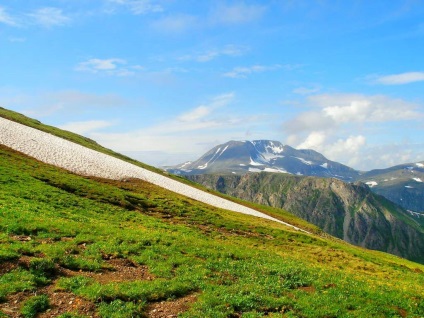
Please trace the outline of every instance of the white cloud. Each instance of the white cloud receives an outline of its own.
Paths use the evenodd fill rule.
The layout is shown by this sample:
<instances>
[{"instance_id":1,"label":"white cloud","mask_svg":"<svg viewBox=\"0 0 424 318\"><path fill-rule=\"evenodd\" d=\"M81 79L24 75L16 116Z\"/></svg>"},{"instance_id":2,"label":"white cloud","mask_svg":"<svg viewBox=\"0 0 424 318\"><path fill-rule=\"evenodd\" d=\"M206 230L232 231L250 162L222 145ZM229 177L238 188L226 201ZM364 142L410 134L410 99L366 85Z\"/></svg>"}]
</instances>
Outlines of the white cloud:
<instances>
[{"instance_id":1,"label":"white cloud","mask_svg":"<svg viewBox=\"0 0 424 318\"><path fill-rule=\"evenodd\" d=\"M31 117L40 118L53 116L59 114L61 118L65 118L71 114L76 113L80 115L85 111L89 111L98 108L102 109L120 107L129 105L131 102L115 94L107 94L101 95L83 92L75 90L68 90L38 94L35 93L27 94L17 91L0 90L0 104L8 108L14 109Z\"/></svg>"},{"instance_id":2,"label":"white cloud","mask_svg":"<svg viewBox=\"0 0 424 318\"><path fill-rule=\"evenodd\" d=\"M326 135L324 132L320 131L312 131L307 137L301 144L297 145L297 148L302 149L316 149L321 148L324 143L326 139Z\"/></svg>"},{"instance_id":3,"label":"white cloud","mask_svg":"<svg viewBox=\"0 0 424 318\"><path fill-rule=\"evenodd\" d=\"M177 59L184 61L208 62L223 56L234 57L243 55L248 49L247 47L232 45L228 45L220 49L213 49L199 53L191 55L186 55Z\"/></svg>"},{"instance_id":4,"label":"white cloud","mask_svg":"<svg viewBox=\"0 0 424 318\"><path fill-rule=\"evenodd\" d=\"M322 131L312 131L302 143L295 147L299 149L313 149L324 154L331 160L340 160L350 166L356 166L361 163L361 157L360 152L366 144L366 137L362 135L350 136L346 138L339 138L335 141Z\"/></svg>"},{"instance_id":5,"label":"white cloud","mask_svg":"<svg viewBox=\"0 0 424 318\"><path fill-rule=\"evenodd\" d=\"M321 112L323 116L331 118L336 122L340 123L351 122L379 122L415 119L423 115L416 110L418 106L400 99L395 99L380 95L374 95L370 96L357 94L324 94L309 97L309 102L312 104L322 108Z\"/></svg>"},{"instance_id":6,"label":"white cloud","mask_svg":"<svg viewBox=\"0 0 424 318\"><path fill-rule=\"evenodd\" d=\"M5 8L4 7L0 7L0 23L2 23L11 26L18 26L18 23L15 18L10 15L7 13Z\"/></svg>"},{"instance_id":7,"label":"white cloud","mask_svg":"<svg viewBox=\"0 0 424 318\"><path fill-rule=\"evenodd\" d=\"M62 9L51 7L46 7L35 10L34 12L27 14L32 19L34 23L40 25L44 27L61 26L65 25L70 23L71 19L63 14Z\"/></svg>"},{"instance_id":8,"label":"white cloud","mask_svg":"<svg viewBox=\"0 0 424 318\"><path fill-rule=\"evenodd\" d=\"M70 131L79 134L83 135L94 131L97 131L103 128L109 127L113 125L114 124L108 121L98 120L92 120L90 121L84 121L70 122L63 125L58 126L58 128Z\"/></svg>"},{"instance_id":9,"label":"white cloud","mask_svg":"<svg viewBox=\"0 0 424 318\"><path fill-rule=\"evenodd\" d=\"M9 40L10 42L17 43L21 43L26 42L26 38L20 37L10 37Z\"/></svg>"},{"instance_id":10,"label":"white cloud","mask_svg":"<svg viewBox=\"0 0 424 318\"><path fill-rule=\"evenodd\" d=\"M397 74L382 76L380 76L374 79L374 82L378 84L389 85L400 85L407 84L415 82L424 81L424 72L407 72L405 73Z\"/></svg>"},{"instance_id":11,"label":"white cloud","mask_svg":"<svg viewBox=\"0 0 424 318\"><path fill-rule=\"evenodd\" d=\"M155 13L164 11L163 7L160 5L151 1L147 0L109 0L109 3L126 6L133 14L138 15L150 13Z\"/></svg>"},{"instance_id":12,"label":"white cloud","mask_svg":"<svg viewBox=\"0 0 424 318\"><path fill-rule=\"evenodd\" d=\"M247 78L249 74L250 75L254 73L260 73L264 72L277 70L282 68L282 66L277 64L277 65L266 66L262 65L255 65L248 67L237 67L230 71L223 74L224 77L235 78Z\"/></svg>"},{"instance_id":13,"label":"white cloud","mask_svg":"<svg viewBox=\"0 0 424 318\"><path fill-rule=\"evenodd\" d=\"M401 127L405 125L412 126L422 121L424 114L418 110L420 106L403 100L390 98L386 96L376 95L371 96L355 94L323 94L315 96L309 96L306 110L283 123L283 128L287 135L286 142L296 147L313 149L322 153L330 159L347 164L356 168L369 169L370 164L375 168L373 159L366 160L365 157L371 147L388 142L387 130L401 138L407 133ZM384 166L390 162L386 158ZM368 168L363 164L368 161Z\"/></svg>"},{"instance_id":14,"label":"white cloud","mask_svg":"<svg viewBox=\"0 0 424 318\"><path fill-rule=\"evenodd\" d=\"M91 59L85 62L81 62L77 67L77 70L82 71L87 71L96 72L106 70L113 70L117 69L119 63L120 64L126 64L126 61L122 59L114 58L110 58L112 59Z\"/></svg>"},{"instance_id":15,"label":"white cloud","mask_svg":"<svg viewBox=\"0 0 424 318\"><path fill-rule=\"evenodd\" d=\"M243 140L255 125L265 119L257 116L242 116L238 113L231 113L231 106L234 102L235 96L232 92L213 97L208 101L163 122L141 129L124 133L110 133L104 132L91 134L89 137L110 148L127 153L138 153L137 158L154 165L176 164L187 159L193 160L217 144L233 139ZM156 159L152 157L152 153L157 154L167 153L167 158Z\"/></svg>"},{"instance_id":16,"label":"white cloud","mask_svg":"<svg viewBox=\"0 0 424 318\"><path fill-rule=\"evenodd\" d=\"M209 108L205 106L200 106L191 111L186 113L179 116L178 119L183 122L188 122L200 119L208 115L212 111L211 108Z\"/></svg>"},{"instance_id":17,"label":"white cloud","mask_svg":"<svg viewBox=\"0 0 424 318\"><path fill-rule=\"evenodd\" d=\"M260 19L264 14L266 10L266 6L256 5L248 5L243 3L239 3L234 5L219 5L215 7L211 14L211 19L212 23L217 24L242 24L251 22Z\"/></svg>"},{"instance_id":18,"label":"white cloud","mask_svg":"<svg viewBox=\"0 0 424 318\"><path fill-rule=\"evenodd\" d=\"M185 123L198 121L204 118L210 114L215 110L221 107L225 107L233 101L234 97L234 93L229 93L214 97L210 103L206 105L201 105L179 116L178 116L177 120Z\"/></svg>"},{"instance_id":19,"label":"white cloud","mask_svg":"<svg viewBox=\"0 0 424 318\"><path fill-rule=\"evenodd\" d=\"M115 76L122 76L122 77L135 75L137 71L141 71L145 68L139 65L133 65L127 66L127 61L119 58L101 59L93 58L95 59L90 59L84 62L79 63L75 68L76 71L95 73L105 74Z\"/></svg>"},{"instance_id":20,"label":"white cloud","mask_svg":"<svg viewBox=\"0 0 424 318\"><path fill-rule=\"evenodd\" d=\"M318 86L315 86L311 87L299 87L293 90L293 93L301 95L307 95L314 94L320 91L321 88Z\"/></svg>"},{"instance_id":21,"label":"white cloud","mask_svg":"<svg viewBox=\"0 0 424 318\"><path fill-rule=\"evenodd\" d=\"M155 21L150 26L155 30L162 33L171 34L178 34L183 33L188 30L195 30L198 26L198 21L197 17L191 15L185 14L181 14L177 15L172 15L161 18Z\"/></svg>"}]
</instances>

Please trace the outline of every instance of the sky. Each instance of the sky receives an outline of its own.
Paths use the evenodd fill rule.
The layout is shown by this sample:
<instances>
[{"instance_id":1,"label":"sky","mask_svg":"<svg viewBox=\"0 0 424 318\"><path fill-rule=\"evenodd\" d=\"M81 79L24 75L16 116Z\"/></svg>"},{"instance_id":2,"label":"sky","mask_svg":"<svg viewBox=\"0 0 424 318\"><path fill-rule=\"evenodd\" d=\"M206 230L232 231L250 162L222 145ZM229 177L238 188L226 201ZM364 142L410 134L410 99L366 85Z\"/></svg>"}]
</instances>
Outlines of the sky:
<instances>
[{"instance_id":1,"label":"sky","mask_svg":"<svg viewBox=\"0 0 424 318\"><path fill-rule=\"evenodd\" d=\"M55 126L92 138L102 145L154 166L174 165L189 160L195 160L214 146L232 140L275 140L296 148L314 149L330 159L361 170L390 167L397 164L424 160L424 0L272 0L268 1L116 0L6 0L0 2L0 106L37 119L46 124Z\"/></svg>"}]
</instances>

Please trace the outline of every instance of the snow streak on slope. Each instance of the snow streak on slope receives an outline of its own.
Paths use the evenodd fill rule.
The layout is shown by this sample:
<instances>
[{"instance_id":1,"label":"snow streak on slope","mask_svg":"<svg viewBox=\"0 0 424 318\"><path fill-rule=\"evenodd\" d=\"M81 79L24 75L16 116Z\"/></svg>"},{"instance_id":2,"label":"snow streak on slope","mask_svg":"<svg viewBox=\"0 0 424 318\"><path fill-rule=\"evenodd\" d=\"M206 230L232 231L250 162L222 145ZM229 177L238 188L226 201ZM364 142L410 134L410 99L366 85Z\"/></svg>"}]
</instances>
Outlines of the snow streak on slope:
<instances>
[{"instance_id":1,"label":"snow streak on slope","mask_svg":"<svg viewBox=\"0 0 424 318\"><path fill-rule=\"evenodd\" d=\"M197 168L202 170L207 168L208 166L208 164L212 164L225 152L228 147L227 145L221 152L221 148L218 148L214 155L212 156L210 160L203 165L198 166Z\"/></svg>"},{"instance_id":2,"label":"snow streak on slope","mask_svg":"<svg viewBox=\"0 0 424 318\"><path fill-rule=\"evenodd\" d=\"M35 158L43 162L57 166L78 174L88 176L94 176L103 178L120 180L128 178L138 178L177 193L219 208L241 213L255 216L274 221L304 232L304 230L247 207L213 195L153 172L124 161L90 149L44 132L34 129L0 117L0 143L6 146Z\"/></svg>"}]
</instances>

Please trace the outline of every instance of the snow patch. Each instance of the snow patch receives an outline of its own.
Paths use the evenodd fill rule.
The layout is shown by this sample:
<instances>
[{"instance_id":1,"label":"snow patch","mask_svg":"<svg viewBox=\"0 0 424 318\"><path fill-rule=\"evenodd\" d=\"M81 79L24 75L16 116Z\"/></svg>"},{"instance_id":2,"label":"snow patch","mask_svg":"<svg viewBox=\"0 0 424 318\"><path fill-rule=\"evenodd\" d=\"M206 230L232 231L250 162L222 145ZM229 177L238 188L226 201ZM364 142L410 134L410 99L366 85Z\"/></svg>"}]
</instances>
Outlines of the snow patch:
<instances>
[{"instance_id":1,"label":"snow patch","mask_svg":"<svg viewBox=\"0 0 424 318\"><path fill-rule=\"evenodd\" d=\"M249 172L261 172L263 171L257 168L253 168L249 167Z\"/></svg>"},{"instance_id":2,"label":"snow patch","mask_svg":"<svg viewBox=\"0 0 424 318\"><path fill-rule=\"evenodd\" d=\"M326 163L328 162L324 163L321 165L320 166L326 169L328 169L328 163Z\"/></svg>"},{"instance_id":3,"label":"snow patch","mask_svg":"<svg viewBox=\"0 0 424 318\"><path fill-rule=\"evenodd\" d=\"M184 163L180 166L180 169L182 169L186 166L192 164L192 163L193 162L189 161Z\"/></svg>"},{"instance_id":4,"label":"snow patch","mask_svg":"<svg viewBox=\"0 0 424 318\"><path fill-rule=\"evenodd\" d=\"M367 185L372 188L373 187L378 185L379 184L375 181L370 181L366 182Z\"/></svg>"},{"instance_id":5,"label":"snow patch","mask_svg":"<svg viewBox=\"0 0 424 318\"><path fill-rule=\"evenodd\" d=\"M268 161L274 160L278 158L284 158L284 156L280 155L279 155L272 153L266 152L268 153L261 153L261 154L265 161L270 162Z\"/></svg>"},{"instance_id":6,"label":"snow patch","mask_svg":"<svg viewBox=\"0 0 424 318\"><path fill-rule=\"evenodd\" d=\"M208 162L203 165L198 166L198 169L206 169L208 165L209 162Z\"/></svg>"},{"instance_id":7,"label":"snow patch","mask_svg":"<svg viewBox=\"0 0 424 318\"><path fill-rule=\"evenodd\" d=\"M287 171L273 168L266 168L262 171L268 172L281 173L288 173Z\"/></svg>"},{"instance_id":8,"label":"snow patch","mask_svg":"<svg viewBox=\"0 0 424 318\"><path fill-rule=\"evenodd\" d=\"M276 146L272 141L268 144L270 145L266 147L267 151L269 148L272 152L272 153L276 154L281 153L284 151L284 147L282 146Z\"/></svg>"},{"instance_id":9,"label":"snow patch","mask_svg":"<svg viewBox=\"0 0 424 318\"><path fill-rule=\"evenodd\" d=\"M207 168L209 163L213 163L225 152L228 147L228 144L221 152L221 148L219 147L215 153L208 162L207 162L203 165L198 166L198 169L202 169L202 170Z\"/></svg>"},{"instance_id":10,"label":"snow patch","mask_svg":"<svg viewBox=\"0 0 424 318\"><path fill-rule=\"evenodd\" d=\"M415 187L409 186L405 186L405 188L412 189Z\"/></svg>"},{"instance_id":11,"label":"snow patch","mask_svg":"<svg viewBox=\"0 0 424 318\"><path fill-rule=\"evenodd\" d=\"M308 161L300 157L293 157L299 160L303 163L307 165L311 165L314 163L310 161Z\"/></svg>"},{"instance_id":12,"label":"snow patch","mask_svg":"<svg viewBox=\"0 0 424 318\"><path fill-rule=\"evenodd\" d=\"M257 162L255 162L250 156L250 163L249 164L253 166L263 166L264 164Z\"/></svg>"},{"instance_id":13,"label":"snow patch","mask_svg":"<svg viewBox=\"0 0 424 318\"><path fill-rule=\"evenodd\" d=\"M416 163L416 166L422 168L424 168L424 164L422 163Z\"/></svg>"},{"instance_id":14,"label":"snow patch","mask_svg":"<svg viewBox=\"0 0 424 318\"><path fill-rule=\"evenodd\" d=\"M306 231L282 221L260 212L200 190L172 179L163 175L145 169L135 165L116 158L93 150L41 131L27 126L22 125L0 117L0 143L15 150L23 153L36 159L84 176L94 176L108 179L121 180L129 178L137 178L151 183L166 189L204 203L220 208L236 212L255 216L274 221L306 233Z\"/></svg>"},{"instance_id":15,"label":"snow patch","mask_svg":"<svg viewBox=\"0 0 424 318\"><path fill-rule=\"evenodd\" d=\"M421 178L411 178L414 180L417 182L423 183L421 182L423 182Z\"/></svg>"},{"instance_id":16,"label":"snow patch","mask_svg":"<svg viewBox=\"0 0 424 318\"><path fill-rule=\"evenodd\" d=\"M416 212L409 210L406 211L409 212L411 215L419 218L424 216L424 214L422 213Z\"/></svg>"}]
</instances>

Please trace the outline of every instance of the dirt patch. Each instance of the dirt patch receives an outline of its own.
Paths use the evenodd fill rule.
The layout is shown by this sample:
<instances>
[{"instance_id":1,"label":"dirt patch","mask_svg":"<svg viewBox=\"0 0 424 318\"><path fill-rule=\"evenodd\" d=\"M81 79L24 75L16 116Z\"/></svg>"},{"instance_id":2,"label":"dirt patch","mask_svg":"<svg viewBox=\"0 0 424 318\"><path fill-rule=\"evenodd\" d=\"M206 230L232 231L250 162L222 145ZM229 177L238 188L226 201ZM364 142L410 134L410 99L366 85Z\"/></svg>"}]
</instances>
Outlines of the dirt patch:
<instances>
[{"instance_id":1,"label":"dirt patch","mask_svg":"<svg viewBox=\"0 0 424 318\"><path fill-rule=\"evenodd\" d=\"M316 291L315 287L313 286L301 286L303 287L299 287L298 289L304 291L308 293L315 293Z\"/></svg>"},{"instance_id":2,"label":"dirt patch","mask_svg":"<svg viewBox=\"0 0 424 318\"><path fill-rule=\"evenodd\" d=\"M73 271L73 270L62 268L60 270L61 276L65 276L70 277L79 275L92 278L102 284L106 284L112 282L120 282L140 280L152 280L156 278L153 275L149 273L147 266L141 266L136 264L129 260L125 259L112 259L105 262L111 267L109 268L97 273L95 272Z\"/></svg>"},{"instance_id":3,"label":"dirt patch","mask_svg":"<svg viewBox=\"0 0 424 318\"><path fill-rule=\"evenodd\" d=\"M51 293L48 293L50 305L50 308L46 312L42 313L37 316L39 318L45 318L56 317L64 313L68 312L72 312L76 313L90 317L99 317L96 313L96 308L94 304L86 300L71 293L65 292L55 292Z\"/></svg>"},{"instance_id":4,"label":"dirt patch","mask_svg":"<svg viewBox=\"0 0 424 318\"><path fill-rule=\"evenodd\" d=\"M33 239L29 236L23 235L14 235L10 237L12 238L10 239L16 240L14 241L18 241L25 242L30 241Z\"/></svg>"},{"instance_id":5,"label":"dirt patch","mask_svg":"<svg viewBox=\"0 0 424 318\"><path fill-rule=\"evenodd\" d=\"M20 292L8 297L6 302L1 304L0 303L0 308L1 312L5 313L8 317L15 318L16 316L16 318L20 316L20 309L22 305L22 302L28 298L34 295L34 293L28 292Z\"/></svg>"},{"instance_id":6,"label":"dirt patch","mask_svg":"<svg viewBox=\"0 0 424 318\"><path fill-rule=\"evenodd\" d=\"M56 286L56 280L48 286L42 288L38 288L36 292L21 292L8 296L6 302L0 304L0 311L4 313L9 317L14 318L20 317L20 309L24 301L33 296L45 294L49 297L50 307L47 311L38 315L37 318L45 318L56 317L67 312L73 312L90 317L97 317L95 304L73 294L69 292L57 291ZM70 277L79 275L92 278L102 284L113 282L121 282L139 280L152 280L156 278L148 272L148 266L141 266L127 259L111 259L106 261L108 268L99 273L69 270L61 267L57 269L57 277ZM27 256L22 256L20 259L12 262L5 262L1 264L0 273L6 273L18 267L28 268L32 258ZM184 300L182 300L180 306L183 309ZM156 317L166 317L164 316L153 316ZM177 308L176 303L173 307Z\"/></svg>"},{"instance_id":7,"label":"dirt patch","mask_svg":"<svg viewBox=\"0 0 424 318\"><path fill-rule=\"evenodd\" d=\"M149 305L147 309L147 317L152 318L174 318L178 316L178 314L182 313L188 310L191 306L197 299L198 294L193 294L178 299L167 301L163 301L155 303Z\"/></svg>"},{"instance_id":8,"label":"dirt patch","mask_svg":"<svg viewBox=\"0 0 424 318\"><path fill-rule=\"evenodd\" d=\"M0 275L3 275L17 268L18 266L17 261L14 262L10 261L5 261L7 262L2 262L0 265Z\"/></svg>"},{"instance_id":9,"label":"dirt patch","mask_svg":"<svg viewBox=\"0 0 424 318\"><path fill-rule=\"evenodd\" d=\"M65 292L55 292L54 286L50 284L50 286L40 289L36 293L32 292L20 292L10 296L7 298L7 302L0 304L0 311L4 313L11 318L17 318L21 317L20 312L22 306L24 302L31 297L37 295L47 295L49 298L50 308L45 312L39 314L36 318L46 318L55 317L68 312L78 313L80 315L84 315L90 317L99 317L96 313L96 308L94 304L86 300L71 293Z\"/></svg>"}]
</instances>

